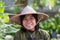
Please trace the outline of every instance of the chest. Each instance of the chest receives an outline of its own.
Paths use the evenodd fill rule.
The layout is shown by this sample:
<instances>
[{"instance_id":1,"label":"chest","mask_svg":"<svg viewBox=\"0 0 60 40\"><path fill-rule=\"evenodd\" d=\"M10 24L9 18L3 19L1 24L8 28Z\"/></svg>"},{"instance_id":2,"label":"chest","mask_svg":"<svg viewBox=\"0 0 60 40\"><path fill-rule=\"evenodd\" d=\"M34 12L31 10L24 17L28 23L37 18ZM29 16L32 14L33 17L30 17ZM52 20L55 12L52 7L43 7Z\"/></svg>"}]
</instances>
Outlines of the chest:
<instances>
[{"instance_id":1,"label":"chest","mask_svg":"<svg viewBox=\"0 0 60 40\"><path fill-rule=\"evenodd\" d=\"M39 33L34 33L36 32L32 33L23 33L19 35L21 40L44 40L44 35L43 34L38 32Z\"/></svg>"}]
</instances>

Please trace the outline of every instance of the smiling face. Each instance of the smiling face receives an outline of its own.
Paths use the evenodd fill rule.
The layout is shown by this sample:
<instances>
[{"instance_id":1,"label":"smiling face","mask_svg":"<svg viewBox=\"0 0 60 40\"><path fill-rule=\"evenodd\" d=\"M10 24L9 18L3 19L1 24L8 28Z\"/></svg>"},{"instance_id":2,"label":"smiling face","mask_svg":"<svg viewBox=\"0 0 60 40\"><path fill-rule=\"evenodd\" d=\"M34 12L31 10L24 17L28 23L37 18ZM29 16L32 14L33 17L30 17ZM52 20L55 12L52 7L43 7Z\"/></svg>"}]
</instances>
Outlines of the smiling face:
<instances>
[{"instance_id":1,"label":"smiling face","mask_svg":"<svg viewBox=\"0 0 60 40\"><path fill-rule=\"evenodd\" d=\"M24 19L23 19L22 23L25 29L26 28L28 30L33 30L31 31L35 30L36 20L32 15L25 15Z\"/></svg>"}]
</instances>

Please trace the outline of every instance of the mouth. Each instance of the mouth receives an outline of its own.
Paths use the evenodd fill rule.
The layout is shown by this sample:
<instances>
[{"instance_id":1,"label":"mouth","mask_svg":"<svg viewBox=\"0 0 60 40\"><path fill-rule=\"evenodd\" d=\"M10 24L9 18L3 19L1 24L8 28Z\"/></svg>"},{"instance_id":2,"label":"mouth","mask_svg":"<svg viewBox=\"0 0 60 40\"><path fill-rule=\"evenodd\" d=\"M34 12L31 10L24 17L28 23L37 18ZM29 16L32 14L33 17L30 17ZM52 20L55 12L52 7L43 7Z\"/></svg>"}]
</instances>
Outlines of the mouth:
<instances>
[{"instance_id":1,"label":"mouth","mask_svg":"<svg viewBox=\"0 0 60 40\"><path fill-rule=\"evenodd\" d=\"M25 26L30 27L32 26L32 24L28 24Z\"/></svg>"}]
</instances>

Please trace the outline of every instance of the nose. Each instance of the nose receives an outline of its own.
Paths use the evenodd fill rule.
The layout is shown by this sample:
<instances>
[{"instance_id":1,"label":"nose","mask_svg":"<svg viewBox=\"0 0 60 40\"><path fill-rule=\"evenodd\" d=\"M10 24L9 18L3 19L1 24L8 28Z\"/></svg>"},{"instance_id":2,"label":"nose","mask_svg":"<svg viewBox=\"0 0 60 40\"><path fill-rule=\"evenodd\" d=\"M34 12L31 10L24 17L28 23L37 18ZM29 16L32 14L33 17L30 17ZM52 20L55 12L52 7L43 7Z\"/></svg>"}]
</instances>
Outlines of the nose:
<instances>
[{"instance_id":1,"label":"nose","mask_svg":"<svg viewBox=\"0 0 60 40\"><path fill-rule=\"evenodd\" d=\"M29 19L27 19L27 23L30 23L32 21Z\"/></svg>"}]
</instances>

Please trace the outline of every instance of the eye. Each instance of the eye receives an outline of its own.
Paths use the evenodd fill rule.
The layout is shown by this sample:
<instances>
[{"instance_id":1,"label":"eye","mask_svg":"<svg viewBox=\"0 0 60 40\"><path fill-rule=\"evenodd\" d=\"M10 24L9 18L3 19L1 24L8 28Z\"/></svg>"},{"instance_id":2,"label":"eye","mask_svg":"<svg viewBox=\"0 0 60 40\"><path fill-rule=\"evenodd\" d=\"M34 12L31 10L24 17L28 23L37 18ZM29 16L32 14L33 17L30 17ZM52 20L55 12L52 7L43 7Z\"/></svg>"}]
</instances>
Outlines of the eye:
<instances>
[{"instance_id":1,"label":"eye","mask_svg":"<svg viewBox=\"0 0 60 40\"><path fill-rule=\"evenodd\" d=\"M31 19L34 19L34 17L31 17Z\"/></svg>"},{"instance_id":2,"label":"eye","mask_svg":"<svg viewBox=\"0 0 60 40\"><path fill-rule=\"evenodd\" d=\"M27 20L25 17L24 20Z\"/></svg>"}]
</instances>

